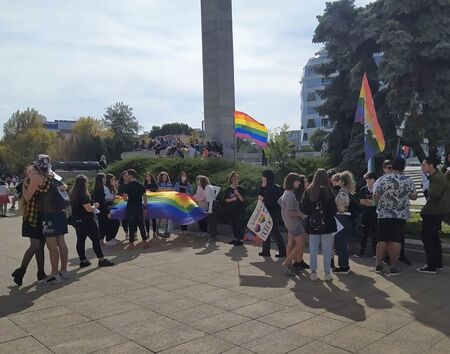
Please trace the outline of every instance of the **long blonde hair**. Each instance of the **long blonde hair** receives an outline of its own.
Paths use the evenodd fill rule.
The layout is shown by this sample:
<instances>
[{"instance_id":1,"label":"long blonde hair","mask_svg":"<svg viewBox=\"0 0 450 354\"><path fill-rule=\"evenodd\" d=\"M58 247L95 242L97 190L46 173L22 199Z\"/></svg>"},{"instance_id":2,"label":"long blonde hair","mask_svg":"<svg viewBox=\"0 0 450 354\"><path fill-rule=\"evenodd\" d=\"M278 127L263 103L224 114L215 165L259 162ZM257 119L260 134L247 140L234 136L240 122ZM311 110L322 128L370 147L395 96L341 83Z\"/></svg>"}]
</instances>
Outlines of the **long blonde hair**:
<instances>
[{"instance_id":1,"label":"long blonde hair","mask_svg":"<svg viewBox=\"0 0 450 354\"><path fill-rule=\"evenodd\" d=\"M353 175L352 172L347 170L339 174L339 180L343 183L343 187L351 194L354 194L356 190L356 183Z\"/></svg>"}]
</instances>

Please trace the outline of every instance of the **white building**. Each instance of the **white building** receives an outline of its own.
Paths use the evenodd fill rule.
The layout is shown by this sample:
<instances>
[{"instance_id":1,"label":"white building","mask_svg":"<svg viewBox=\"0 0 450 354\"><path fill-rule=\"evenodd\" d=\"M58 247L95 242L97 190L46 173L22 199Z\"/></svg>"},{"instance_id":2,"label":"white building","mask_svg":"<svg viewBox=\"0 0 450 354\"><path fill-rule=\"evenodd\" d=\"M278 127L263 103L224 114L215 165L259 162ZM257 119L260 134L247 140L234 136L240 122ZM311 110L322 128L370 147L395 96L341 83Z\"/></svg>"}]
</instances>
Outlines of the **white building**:
<instances>
[{"instance_id":1,"label":"white building","mask_svg":"<svg viewBox=\"0 0 450 354\"><path fill-rule=\"evenodd\" d=\"M71 120L56 120L54 121L47 121L43 124L46 129L59 135L62 135L67 138L71 137L73 132L73 127L76 122L77 121Z\"/></svg>"},{"instance_id":2,"label":"white building","mask_svg":"<svg viewBox=\"0 0 450 354\"><path fill-rule=\"evenodd\" d=\"M319 95L318 91L323 89L328 83L330 79L314 72L314 66L328 62L327 51L324 49L315 54L315 56L309 60L303 70L303 76L301 82L302 86L301 93L301 146L309 146L309 138L316 130L320 129L331 132L333 128L333 126L327 116L321 116L316 112L315 108L319 106L324 102Z\"/></svg>"}]
</instances>

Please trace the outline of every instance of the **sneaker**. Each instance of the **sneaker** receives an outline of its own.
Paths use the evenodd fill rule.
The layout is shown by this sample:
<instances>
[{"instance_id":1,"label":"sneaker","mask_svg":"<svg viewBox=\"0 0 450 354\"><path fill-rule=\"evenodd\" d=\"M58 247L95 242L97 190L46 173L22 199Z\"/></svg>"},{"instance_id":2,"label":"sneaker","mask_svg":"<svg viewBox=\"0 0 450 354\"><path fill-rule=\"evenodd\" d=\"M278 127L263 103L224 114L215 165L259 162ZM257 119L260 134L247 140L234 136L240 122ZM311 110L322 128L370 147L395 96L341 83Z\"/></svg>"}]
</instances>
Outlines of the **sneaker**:
<instances>
[{"instance_id":1,"label":"sneaker","mask_svg":"<svg viewBox=\"0 0 450 354\"><path fill-rule=\"evenodd\" d=\"M358 253L353 255L353 257L357 258L361 258L364 257L365 253L364 250L360 250Z\"/></svg>"},{"instance_id":2,"label":"sneaker","mask_svg":"<svg viewBox=\"0 0 450 354\"><path fill-rule=\"evenodd\" d=\"M412 264L412 262L410 260L403 256L404 257L400 257L399 260L401 262L409 266L413 265Z\"/></svg>"},{"instance_id":3,"label":"sneaker","mask_svg":"<svg viewBox=\"0 0 450 354\"><path fill-rule=\"evenodd\" d=\"M126 246L126 250L134 250L135 248L135 247L134 243L129 243L127 247Z\"/></svg>"},{"instance_id":4,"label":"sneaker","mask_svg":"<svg viewBox=\"0 0 450 354\"><path fill-rule=\"evenodd\" d=\"M436 269L432 268L431 268L427 265L424 266L420 268L417 268L416 270L421 273L434 274L438 273L437 272Z\"/></svg>"},{"instance_id":5,"label":"sneaker","mask_svg":"<svg viewBox=\"0 0 450 354\"><path fill-rule=\"evenodd\" d=\"M236 245L236 242L239 240L234 239L230 241L227 243L230 245Z\"/></svg>"},{"instance_id":6,"label":"sneaker","mask_svg":"<svg viewBox=\"0 0 450 354\"><path fill-rule=\"evenodd\" d=\"M66 280L71 279L70 275L68 271L61 271L60 270L59 275L62 280Z\"/></svg>"},{"instance_id":7,"label":"sneaker","mask_svg":"<svg viewBox=\"0 0 450 354\"><path fill-rule=\"evenodd\" d=\"M439 266L435 268L439 271L443 271L444 269L444 267L443 266Z\"/></svg>"},{"instance_id":8,"label":"sneaker","mask_svg":"<svg viewBox=\"0 0 450 354\"><path fill-rule=\"evenodd\" d=\"M270 253L267 253L261 252L260 251L259 256L264 257L271 257Z\"/></svg>"},{"instance_id":9,"label":"sneaker","mask_svg":"<svg viewBox=\"0 0 450 354\"><path fill-rule=\"evenodd\" d=\"M315 272L311 272L310 276L309 277L311 281L317 281L317 273Z\"/></svg>"},{"instance_id":10,"label":"sneaker","mask_svg":"<svg viewBox=\"0 0 450 354\"><path fill-rule=\"evenodd\" d=\"M165 233L161 236L164 238L170 238L171 236L172 235L168 232Z\"/></svg>"},{"instance_id":11,"label":"sneaker","mask_svg":"<svg viewBox=\"0 0 450 354\"><path fill-rule=\"evenodd\" d=\"M120 244L121 242L121 241L115 238L110 241L112 242L116 245Z\"/></svg>"},{"instance_id":12,"label":"sneaker","mask_svg":"<svg viewBox=\"0 0 450 354\"><path fill-rule=\"evenodd\" d=\"M287 255L277 254L276 253L275 258L285 258L286 256Z\"/></svg>"},{"instance_id":13,"label":"sneaker","mask_svg":"<svg viewBox=\"0 0 450 354\"><path fill-rule=\"evenodd\" d=\"M333 279L331 275L329 274L325 274L324 279L325 282L331 282Z\"/></svg>"},{"instance_id":14,"label":"sneaker","mask_svg":"<svg viewBox=\"0 0 450 354\"><path fill-rule=\"evenodd\" d=\"M48 285L61 283L62 281L59 275L60 274L55 274L57 275L50 275L39 284L44 285Z\"/></svg>"},{"instance_id":15,"label":"sneaker","mask_svg":"<svg viewBox=\"0 0 450 354\"><path fill-rule=\"evenodd\" d=\"M377 274L381 274L383 271L383 266L381 265L377 265L375 269L375 271Z\"/></svg>"},{"instance_id":16,"label":"sneaker","mask_svg":"<svg viewBox=\"0 0 450 354\"><path fill-rule=\"evenodd\" d=\"M19 286L21 286L23 282L23 278L25 274L25 271L21 268L19 268L15 270L11 275L13 277L13 281Z\"/></svg>"},{"instance_id":17,"label":"sneaker","mask_svg":"<svg viewBox=\"0 0 450 354\"><path fill-rule=\"evenodd\" d=\"M350 268L348 267L344 267L340 268L334 268L336 269L332 272L335 274L342 274L346 275L350 273Z\"/></svg>"},{"instance_id":18,"label":"sneaker","mask_svg":"<svg viewBox=\"0 0 450 354\"><path fill-rule=\"evenodd\" d=\"M302 260L302 261L298 263L298 268L301 270L305 270L310 269L310 267L306 262Z\"/></svg>"},{"instance_id":19,"label":"sneaker","mask_svg":"<svg viewBox=\"0 0 450 354\"><path fill-rule=\"evenodd\" d=\"M390 276L396 276L400 274L400 272L395 268L390 268L389 275Z\"/></svg>"},{"instance_id":20,"label":"sneaker","mask_svg":"<svg viewBox=\"0 0 450 354\"><path fill-rule=\"evenodd\" d=\"M79 265L80 268L84 268L90 266L91 264L91 262L87 260L83 260L85 261L81 261Z\"/></svg>"},{"instance_id":21,"label":"sneaker","mask_svg":"<svg viewBox=\"0 0 450 354\"><path fill-rule=\"evenodd\" d=\"M294 271L290 268L292 267L285 266L287 265L282 264L281 267L284 273L289 276L294 276L296 275Z\"/></svg>"},{"instance_id":22,"label":"sneaker","mask_svg":"<svg viewBox=\"0 0 450 354\"><path fill-rule=\"evenodd\" d=\"M99 260L98 263L98 267L107 267L114 266L114 263L105 258L103 260Z\"/></svg>"},{"instance_id":23,"label":"sneaker","mask_svg":"<svg viewBox=\"0 0 450 354\"><path fill-rule=\"evenodd\" d=\"M235 244L235 246L243 246L244 244L241 240L237 240Z\"/></svg>"}]
</instances>

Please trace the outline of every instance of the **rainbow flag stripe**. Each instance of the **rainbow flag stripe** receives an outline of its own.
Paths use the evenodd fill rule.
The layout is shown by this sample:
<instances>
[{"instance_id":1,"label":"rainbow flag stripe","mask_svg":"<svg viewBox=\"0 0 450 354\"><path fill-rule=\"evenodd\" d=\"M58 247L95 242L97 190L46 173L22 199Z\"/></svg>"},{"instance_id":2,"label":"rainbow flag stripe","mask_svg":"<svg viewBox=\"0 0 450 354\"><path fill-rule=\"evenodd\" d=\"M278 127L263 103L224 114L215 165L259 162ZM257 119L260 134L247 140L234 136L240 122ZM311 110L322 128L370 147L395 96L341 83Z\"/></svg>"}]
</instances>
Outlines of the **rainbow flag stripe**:
<instances>
[{"instance_id":1,"label":"rainbow flag stripe","mask_svg":"<svg viewBox=\"0 0 450 354\"><path fill-rule=\"evenodd\" d=\"M366 161L368 161L377 154L384 151L385 147L385 141L383 133L378 121L376 112L371 92L366 73L365 72L363 79L355 117L355 123L359 123L364 124L364 131L365 153Z\"/></svg>"},{"instance_id":2,"label":"rainbow flag stripe","mask_svg":"<svg viewBox=\"0 0 450 354\"><path fill-rule=\"evenodd\" d=\"M191 196L186 194L173 191L165 191L161 192L146 192L148 202L147 211L147 218L152 219L169 219L176 224L183 225L193 224L205 218L208 214L201 208L197 204ZM111 210L111 215L112 219L125 219L127 202L122 197L118 196L114 201Z\"/></svg>"},{"instance_id":3,"label":"rainbow flag stripe","mask_svg":"<svg viewBox=\"0 0 450 354\"><path fill-rule=\"evenodd\" d=\"M245 113L237 111L236 110L234 114L235 126L235 137L246 139L250 139L263 148L267 146L268 140L268 130L265 125L260 123Z\"/></svg>"}]
</instances>

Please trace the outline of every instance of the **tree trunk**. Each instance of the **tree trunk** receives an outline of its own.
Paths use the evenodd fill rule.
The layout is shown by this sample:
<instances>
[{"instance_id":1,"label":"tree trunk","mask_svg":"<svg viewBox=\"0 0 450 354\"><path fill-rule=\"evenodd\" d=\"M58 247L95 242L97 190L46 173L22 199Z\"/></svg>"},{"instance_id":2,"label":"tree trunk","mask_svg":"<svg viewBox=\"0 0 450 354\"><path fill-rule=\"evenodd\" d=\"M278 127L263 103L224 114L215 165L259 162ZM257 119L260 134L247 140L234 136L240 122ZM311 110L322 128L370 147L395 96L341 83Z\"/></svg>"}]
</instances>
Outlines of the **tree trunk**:
<instances>
[{"instance_id":1,"label":"tree trunk","mask_svg":"<svg viewBox=\"0 0 450 354\"><path fill-rule=\"evenodd\" d=\"M420 143L418 142L414 142L413 144L412 142L410 146L418 158L421 163L426 157L426 155Z\"/></svg>"}]
</instances>

